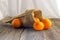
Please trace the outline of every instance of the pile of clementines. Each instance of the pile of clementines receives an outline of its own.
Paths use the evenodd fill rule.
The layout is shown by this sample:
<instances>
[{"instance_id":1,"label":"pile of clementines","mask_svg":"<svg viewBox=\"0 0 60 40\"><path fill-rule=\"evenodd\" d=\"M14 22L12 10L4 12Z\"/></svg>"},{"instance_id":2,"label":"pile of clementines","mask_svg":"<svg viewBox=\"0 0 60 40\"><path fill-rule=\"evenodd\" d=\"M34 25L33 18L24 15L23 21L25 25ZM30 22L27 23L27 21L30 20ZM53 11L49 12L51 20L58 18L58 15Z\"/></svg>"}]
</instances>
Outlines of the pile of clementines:
<instances>
[{"instance_id":1,"label":"pile of clementines","mask_svg":"<svg viewBox=\"0 0 60 40\"><path fill-rule=\"evenodd\" d=\"M46 30L50 28L51 28L52 23L50 19L46 18L44 18L44 19L40 21L40 19L36 17L33 19L35 19L35 23L33 25L33 29L36 30L41 30L46 29ZM12 26L15 28L19 28L22 24L21 20L17 18L12 21Z\"/></svg>"},{"instance_id":2,"label":"pile of clementines","mask_svg":"<svg viewBox=\"0 0 60 40\"><path fill-rule=\"evenodd\" d=\"M33 28L36 30L41 30L46 29L46 30L50 28L51 28L52 23L50 19L46 18L45 18L40 21L39 18L35 18L35 21L37 21L33 24Z\"/></svg>"}]
</instances>

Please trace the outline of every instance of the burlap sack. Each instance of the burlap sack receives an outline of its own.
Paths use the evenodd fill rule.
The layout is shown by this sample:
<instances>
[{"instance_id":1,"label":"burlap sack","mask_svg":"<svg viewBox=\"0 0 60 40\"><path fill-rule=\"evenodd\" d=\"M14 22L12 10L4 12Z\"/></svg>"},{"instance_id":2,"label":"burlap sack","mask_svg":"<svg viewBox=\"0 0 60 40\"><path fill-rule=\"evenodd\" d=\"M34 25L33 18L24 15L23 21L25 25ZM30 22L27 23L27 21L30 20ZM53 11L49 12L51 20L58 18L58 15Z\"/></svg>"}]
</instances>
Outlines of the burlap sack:
<instances>
[{"instance_id":1,"label":"burlap sack","mask_svg":"<svg viewBox=\"0 0 60 40\"><path fill-rule=\"evenodd\" d=\"M19 18L21 20L24 27L32 27L35 22L34 16L35 17L36 17L40 19L41 21L42 19L42 14L41 10L37 10L33 9L31 10L27 10L23 13L17 16L11 18L3 22L8 23L10 23L11 25L12 20L16 18Z\"/></svg>"}]
</instances>

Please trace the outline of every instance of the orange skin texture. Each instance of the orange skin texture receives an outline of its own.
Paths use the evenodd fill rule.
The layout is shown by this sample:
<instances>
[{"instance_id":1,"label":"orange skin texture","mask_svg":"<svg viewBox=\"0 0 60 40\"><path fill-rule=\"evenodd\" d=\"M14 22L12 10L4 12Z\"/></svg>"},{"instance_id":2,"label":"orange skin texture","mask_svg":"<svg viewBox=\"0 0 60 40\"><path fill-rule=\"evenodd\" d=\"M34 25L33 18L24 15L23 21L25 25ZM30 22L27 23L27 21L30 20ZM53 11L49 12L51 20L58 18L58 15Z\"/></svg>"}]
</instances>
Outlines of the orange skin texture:
<instances>
[{"instance_id":1,"label":"orange skin texture","mask_svg":"<svg viewBox=\"0 0 60 40\"><path fill-rule=\"evenodd\" d=\"M21 20L17 18L16 20L15 18L12 22L12 26L15 28L19 28L21 25Z\"/></svg>"},{"instance_id":2,"label":"orange skin texture","mask_svg":"<svg viewBox=\"0 0 60 40\"><path fill-rule=\"evenodd\" d=\"M33 25L33 29L39 31L44 29L44 24L41 22L35 22Z\"/></svg>"},{"instance_id":3,"label":"orange skin texture","mask_svg":"<svg viewBox=\"0 0 60 40\"><path fill-rule=\"evenodd\" d=\"M51 20L50 20L46 18L47 19L43 19L42 21L44 25L44 29L47 29L51 28L52 23Z\"/></svg>"}]
</instances>

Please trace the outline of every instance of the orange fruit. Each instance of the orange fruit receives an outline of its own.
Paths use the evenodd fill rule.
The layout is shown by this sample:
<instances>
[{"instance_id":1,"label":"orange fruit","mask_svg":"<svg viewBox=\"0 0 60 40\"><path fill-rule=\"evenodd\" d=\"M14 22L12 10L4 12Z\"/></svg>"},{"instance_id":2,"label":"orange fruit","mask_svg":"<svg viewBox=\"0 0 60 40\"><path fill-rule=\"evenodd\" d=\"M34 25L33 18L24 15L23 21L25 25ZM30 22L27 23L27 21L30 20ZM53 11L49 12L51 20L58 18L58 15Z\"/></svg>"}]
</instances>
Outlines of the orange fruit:
<instances>
[{"instance_id":1,"label":"orange fruit","mask_svg":"<svg viewBox=\"0 0 60 40\"><path fill-rule=\"evenodd\" d=\"M12 26L15 28L19 28L21 25L21 20L17 18L12 21Z\"/></svg>"},{"instance_id":2,"label":"orange fruit","mask_svg":"<svg viewBox=\"0 0 60 40\"><path fill-rule=\"evenodd\" d=\"M40 22L39 18L35 17L34 20L35 18L35 22Z\"/></svg>"},{"instance_id":3,"label":"orange fruit","mask_svg":"<svg viewBox=\"0 0 60 40\"><path fill-rule=\"evenodd\" d=\"M44 28L44 24L41 22L35 22L33 25L33 29L36 30L43 30Z\"/></svg>"},{"instance_id":4,"label":"orange fruit","mask_svg":"<svg viewBox=\"0 0 60 40\"><path fill-rule=\"evenodd\" d=\"M42 21L44 25L44 29L48 29L51 28L52 23L51 20L50 21L47 17L46 19L43 19Z\"/></svg>"}]
</instances>

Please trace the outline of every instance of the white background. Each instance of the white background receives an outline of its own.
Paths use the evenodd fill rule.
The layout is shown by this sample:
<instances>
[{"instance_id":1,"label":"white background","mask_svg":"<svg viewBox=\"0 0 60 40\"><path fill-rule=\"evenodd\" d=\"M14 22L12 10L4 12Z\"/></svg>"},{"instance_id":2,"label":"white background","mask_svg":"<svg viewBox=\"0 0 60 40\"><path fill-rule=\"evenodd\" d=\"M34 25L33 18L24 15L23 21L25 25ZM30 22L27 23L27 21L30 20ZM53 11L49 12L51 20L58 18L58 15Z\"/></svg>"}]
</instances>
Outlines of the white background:
<instances>
[{"instance_id":1,"label":"white background","mask_svg":"<svg viewBox=\"0 0 60 40\"><path fill-rule=\"evenodd\" d=\"M60 16L60 0L56 0L58 11Z\"/></svg>"},{"instance_id":2,"label":"white background","mask_svg":"<svg viewBox=\"0 0 60 40\"><path fill-rule=\"evenodd\" d=\"M20 13L24 11L27 9L38 9L42 10L43 16L49 18L60 18L60 0L0 0L0 19L5 17L8 16L14 16L18 14L22 14Z\"/></svg>"}]
</instances>

